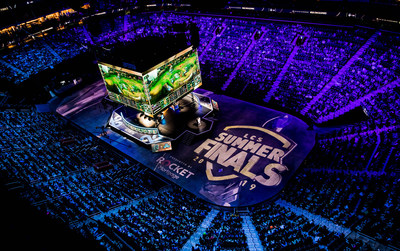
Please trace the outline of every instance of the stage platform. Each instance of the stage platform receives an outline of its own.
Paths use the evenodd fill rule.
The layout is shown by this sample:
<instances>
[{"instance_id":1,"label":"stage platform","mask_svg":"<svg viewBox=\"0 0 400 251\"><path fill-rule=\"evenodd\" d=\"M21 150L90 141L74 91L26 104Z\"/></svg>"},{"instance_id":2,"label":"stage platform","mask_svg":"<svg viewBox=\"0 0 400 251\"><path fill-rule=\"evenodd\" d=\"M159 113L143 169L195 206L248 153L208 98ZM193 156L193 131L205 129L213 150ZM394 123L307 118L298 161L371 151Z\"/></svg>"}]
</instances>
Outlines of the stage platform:
<instances>
[{"instance_id":1,"label":"stage platform","mask_svg":"<svg viewBox=\"0 0 400 251\"><path fill-rule=\"evenodd\" d=\"M134 140L140 144L147 145L152 148L156 147L159 151L165 145L170 146L172 141L181 138L192 139L191 142L199 139L211 132L213 125L213 121L206 118L216 112L213 108L213 100L207 97L197 93L191 93L176 102L174 108L170 108L165 111L155 119L148 116L141 112L129 107L121 106L114 110L107 125L116 132Z\"/></svg>"},{"instance_id":2,"label":"stage platform","mask_svg":"<svg viewBox=\"0 0 400 251\"><path fill-rule=\"evenodd\" d=\"M109 129L102 129L107 123L115 107L106 104L103 99L107 93L103 83L100 81L63 100L57 109L57 112L89 131L107 143L127 154L155 172L208 202L216 205L228 207L245 207L264 202L273 198L283 189L312 148L315 142L315 132L308 129L308 125L294 116L222 95L216 95L201 89L195 91L216 101L220 110L217 115L206 116L214 125L212 131L204 137L195 141L184 137L180 137L172 142L172 151L155 153L148 148L133 141Z\"/></svg>"}]
</instances>

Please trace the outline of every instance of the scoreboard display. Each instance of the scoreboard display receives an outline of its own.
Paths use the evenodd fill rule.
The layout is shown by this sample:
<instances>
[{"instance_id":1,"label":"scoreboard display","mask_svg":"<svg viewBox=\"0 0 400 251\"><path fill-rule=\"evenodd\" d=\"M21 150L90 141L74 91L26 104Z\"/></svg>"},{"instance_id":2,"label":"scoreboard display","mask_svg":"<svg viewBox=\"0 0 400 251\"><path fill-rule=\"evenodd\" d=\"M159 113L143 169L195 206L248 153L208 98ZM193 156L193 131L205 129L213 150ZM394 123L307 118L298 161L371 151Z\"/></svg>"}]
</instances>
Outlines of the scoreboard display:
<instances>
[{"instance_id":1,"label":"scoreboard display","mask_svg":"<svg viewBox=\"0 0 400 251\"><path fill-rule=\"evenodd\" d=\"M141 111L148 115L153 116L167 108L174 102L193 90L202 85L197 49L190 47L175 55L142 73L136 72L131 70L101 62L98 63L100 71L109 95L110 99Z\"/></svg>"}]
</instances>

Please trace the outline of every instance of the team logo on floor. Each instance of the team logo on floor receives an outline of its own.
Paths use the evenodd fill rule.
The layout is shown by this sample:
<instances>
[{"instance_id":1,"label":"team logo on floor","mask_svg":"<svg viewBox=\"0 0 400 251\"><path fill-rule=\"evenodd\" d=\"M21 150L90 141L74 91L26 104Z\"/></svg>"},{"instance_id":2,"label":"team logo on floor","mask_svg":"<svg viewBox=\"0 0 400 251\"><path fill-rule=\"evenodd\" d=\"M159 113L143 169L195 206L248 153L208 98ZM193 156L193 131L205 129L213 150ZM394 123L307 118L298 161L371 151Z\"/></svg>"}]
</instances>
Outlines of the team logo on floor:
<instances>
[{"instance_id":1,"label":"team logo on floor","mask_svg":"<svg viewBox=\"0 0 400 251\"><path fill-rule=\"evenodd\" d=\"M196 157L192 160L200 163L204 163L205 167L205 171L208 181L203 187L200 193L213 201L218 201L218 204L229 206L238 199L238 194L240 189L254 190L258 187L271 187L278 186L282 180L282 176L291 168L284 164L284 158L295 148L297 144L277 131L255 126L243 125L237 125L233 126L228 126L214 138L206 140L197 147L194 151Z\"/></svg>"},{"instance_id":2,"label":"team logo on floor","mask_svg":"<svg viewBox=\"0 0 400 251\"><path fill-rule=\"evenodd\" d=\"M276 112L273 117L266 113L263 120L251 116L247 121L243 120L247 124L218 124L218 128L207 138L197 142L193 145L175 144L172 151L155 156L155 171L193 193L217 205L229 207L240 207L253 205L271 199L279 194L313 147L315 134L312 130L307 130L307 125L296 117Z\"/></svg>"}]
</instances>

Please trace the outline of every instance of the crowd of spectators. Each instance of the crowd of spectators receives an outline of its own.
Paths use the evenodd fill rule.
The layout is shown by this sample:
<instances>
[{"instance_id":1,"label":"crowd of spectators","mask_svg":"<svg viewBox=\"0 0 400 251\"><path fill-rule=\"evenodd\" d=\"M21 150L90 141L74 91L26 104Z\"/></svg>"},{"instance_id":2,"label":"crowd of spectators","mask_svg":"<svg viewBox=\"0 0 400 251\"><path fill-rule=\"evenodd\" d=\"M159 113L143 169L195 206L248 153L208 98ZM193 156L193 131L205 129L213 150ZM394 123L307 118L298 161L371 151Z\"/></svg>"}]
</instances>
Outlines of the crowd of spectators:
<instances>
[{"instance_id":1,"label":"crowd of spectators","mask_svg":"<svg viewBox=\"0 0 400 251\"><path fill-rule=\"evenodd\" d=\"M237 96L251 97L260 100L264 98L266 94L271 88L280 71L284 65L294 47L293 42L297 35L303 31L303 27L299 25L274 24L267 23L262 25L261 30L261 38L258 39L250 53L244 61L243 65L238 71L235 77L228 87L227 91L230 95Z\"/></svg>"},{"instance_id":2,"label":"crowd of spectators","mask_svg":"<svg viewBox=\"0 0 400 251\"><path fill-rule=\"evenodd\" d=\"M358 134L364 132L376 130L381 130L394 127L397 128L399 123L399 113L400 105L399 100L400 94L400 90L397 86L392 88L388 88L385 92L379 93L368 98L359 103L367 117L368 119L355 123L347 125L339 130L336 130L331 133L325 133L324 136L325 138L329 138L339 137L345 135L354 134Z\"/></svg>"},{"instance_id":3,"label":"crowd of spectators","mask_svg":"<svg viewBox=\"0 0 400 251\"><path fill-rule=\"evenodd\" d=\"M220 89L242 59L243 63L236 73L227 90L230 95L240 96L245 99L261 101L269 91L294 47L296 40L299 36L304 37L305 43L300 45L284 76L272 98L272 103L299 112L306 106L354 55L374 33L374 30L359 28L345 28L337 29L289 24L265 23L245 20L225 19L218 17L192 16L169 13L140 16L129 16L126 21L120 20L119 28L126 22L128 32L114 36L106 36L108 43L124 40L131 40L152 34L164 35L172 24L194 22L200 29L200 41L199 52L201 59L203 80L209 89ZM358 61L352 65L344 76L355 77L361 76L352 69L363 59L374 68L377 63L367 59L373 57L382 62L384 66L392 76L396 76L397 69L395 64L398 48L390 43L398 37L379 32L375 42L364 53ZM339 92L344 93L340 83L336 83L321 100L311 108L309 115L314 119L326 114L331 111L320 111L315 108L323 105L324 109L332 104L325 99ZM255 37L255 33L260 34L253 47L244 58L244 54ZM349 89L348 93L352 93L354 88L359 85L346 85ZM333 110L341 107L346 103L342 103L338 106L331 106ZM372 72L370 76L379 75L384 72ZM362 92L358 97L369 93L371 89ZM386 56L378 56L376 51Z\"/></svg>"},{"instance_id":4,"label":"crowd of spectators","mask_svg":"<svg viewBox=\"0 0 400 251\"><path fill-rule=\"evenodd\" d=\"M398 89L392 88L383 93L379 93L370 99L365 100L362 105L364 106L368 114L371 118L373 120L374 124L381 128L384 127L388 127L394 125L399 124L400 120L400 94Z\"/></svg>"},{"instance_id":5,"label":"crowd of spectators","mask_svg":"<svg viewBox=\"0 0 400 251\"><path fill-rule=\"evenodd\" d=\"M355 171L364 171L377 144L377 137L376 133L367 134L367 135L353 135L350 137L339 137L329 138L318 141L314 150L310 154L310 161L306 160L306 166L309 168L330 169L334 170ZM373 170L377 172L381 170ZM329 162L325 161L329 159Z\"/></svg>"},{"instance_id":6,"label":"crowd of spectators","mask_svg":"<svg viewBox=\"0 0 400 251\"><path fill-rule=\"evenodd\" d=\"M399 151L398 146L399 142L398 109L399 105L398 100L399 95L396 88L390 88L386 92L378 94L364 101L362 105L369 117L367 120L346 126L332 132L320 136L321 140L318 141L318 146L312 153L315 164L310 164L313 168L317 166L327 168L346 170L356 170L360 171L365 170L375 172L382 172L389 173L396 172L398 169L395 163L399 160ZM331 160L329 168L324 163L323 157Z\"/></svg>"},{"instance_id":7,"label":"crowd of spectators","mask_svg":"<svg viewBox=\"0 0 400 251\"><path fill-rule=\"evenodd\" d=\"M274 94L273 101L284 107L287 107L298 112L315 96L321 91L321 90L344 65L365 42L370 33L363 30L347 30L328 28L320 28L308 27L305 32L306 37L306 41L299 49L295 55L278 89Z\"/></svg>"},{"instance_id":8,"label":"crowd of spectators","mask_svg":"<svg viewBox=\"0 0 400 251\"><path fill-rule=\"evenodd\" d=\"M148 173L146 169L137 162L133 162L104 146L97 140L71 125L60 116L50 113L4 111L0 112L1 122L0 130L1 150L0 166L1 174L9 180L24 185L24 189L20 195L47 215L66 222L86 221L87 217L101 213L107 212L113 208L125 205L132 201L146 196L166 184ZM103 163L108 162L111 168L103 171L96 171L94 167L97 163Z\"/></svg>"},{"instance_id":9,"label":"crowd of spectators","mask_svg":"<svg viewBox=\"0 0 400 251\"><path fill-rule=\"evenodd\" d=\"M194 196L190 195L179 189L172 189L174 190L161 192L155 196L141 201L138 205L125 208L104 218L104 223L115 230L128 240L126 241L134 247L139 247L143 250L159 250L163 249L172 250L179 250L196 230L206 216L210 208Z\"/></svg>"},{"instance_id":10,"label":"crowd of spectators","mask_svg":"<svg viewBox=\"0 0 400 251\"><path fill-rule=\"evenodd\" d=\"M309 220L303 216L299 216L287 209L278 205L271 204L266 206L260 207L255 210L251 213L253 222L259 234L264 247L268 250L374 250L366 244L361 241L347 238L342 234L338 234L330 231L324 226L320 226Z\"/></svg>"},{"instance_id":11,"label":"crowd of spectators","mask_svg":"<svg viewBox=\"0 0 400 251\"><path fill-rule=\"evenodd\" d=\"M193 22L199 29L200 42L198 47L199 55L204 52L205 48L214 36L218 34L217 28L222 29L223 18L203 16L192 16L180 14L169 13L165 13L160 15L151 15L151 22L159 26L169 26L171 29L173 24L184 24L188 27Z\"/></svg>"},{"instance_id":12,"label":"crowd of spectators","mask_svg":"<svg viewBox=\"0 0 400 251\"><path fill-rule=\"evenodd\" d=\"M206 73L203 76L204 81L214 88L221 88L243 56L252 41L254 33L260 28L255 22L251 22L239 20L225 20L223 29L221 34L217 36L213 43L204 52L201 63L202 71Z\"/></svg>"},{"instance_id":13,"label":"crowd of spectators","mask_svg":"<svg viewBox=\"0 0 400 251\"><path fill-rule=\"evenodd\" d=\"M104 146L96 139L79 130L57 115L50 113L0 111L0 174L25 185L21 196L50 216L75 225L83 235L97 240L107 249L122 249L126 244L147 249L180 249L202 222L210 208L198 199L176 188L157 193L161 185L156 185L150 172L137 162L127 159L114 150ZM115 17L114 25L105 27L102 33L94 36L82 25L17 47L1 54L1 76L18 83L38 72L79 54L85 50L89 37L96 43L106 45L156 34L164 35L172 23L196 23L200 30L200 52L204 83L214 89L222 87L241 60L244 60L227 90L231 95L239 95L254 101L263 99L270 89L295 46L295 39L300 35L306 37L305 43L299 47L271 102L298 112L307 105L370 37L374 33L367 29L335 29L289 24L279 24L167 13ZM369 120L348 126L319 138L315 147L303 164L303 168L288 184L282 195L283 199L314 214L322 216L337 224L368 235L385 244L399 246L400 227L398 218L400 183L398 177L400 156L399 145L399 88L391 88L363 101L363 105L370 116ZM308 115L315 119L335 111L399 78L400 36L381 32L360 57L311 109ZM334 233L276 204L256 207L250 214L263 245L268 249L324 248L365 250L370 248L361 242ZM200 239L200 248L204 250L247 250L246 238L242 228L242 218L235 214L219 213ZM93 168L98 163L109 163L110 169L99 172ZM96 221L88 218L118 209ZM251 43L255 46L244 56Z\"/></svg>"},{"instance_id":14,"label":"crowd of spectators","mask_svg":"<svg viewBox=\"0 0 400 251\"><path fill-rule=\"evenodd\" d=\"M371 162L369 166L368 165L368 170L378 170L381 172L389 173L393 173L399 171L400 169L398 165L400 158L400 154L399 143L400 139L399 128L394 129L390 129L380 133L380 141L377 149L375 153L371 158Z\"/></svg>"},{"instance_id":15,"label":"crowd of spectators","mask_svg":"<svg viewBox=\"0 0 400 251\"><path fill-rule=\"evenodd\" d=\"M74 57L84 52L88 48L74 41L75 39L67 32L61 32L44 38L38 38L30 42L14 48L11 50L4 51L0 54L1 58L0 65L1 72L0 77L8 80L14 83L20 83L34 75L46 69L52 68L56 65L63 61Z\"/></svg>"},{"instance_id":16,"label":"crowd of spectators","mask_svg":"<svg viewBox=\"0 0 400 251\"><path fill-rule=\"evenodd\" d=\"M175 188L154 194L159 187L154 186L147 169L105 147L90 136L68 124L65 120L54 114L48 113L4 111L0 113L1 147L0 167L2 175L26 185L20 195L46 214L63 221L78 225L77 230L85 236L98 240L105 248L110 249L126 245L116 235L130 245L150 249L168 248L172 250L181 248L202 222L210 208L192 195ZM396 175L398 155L398 129L379 132L382 142L379 151L382 155L371 152L377 142L376 137L355 131L348 131L329 135L318 139L318 144L304 163L301 171L289 184L282 194L283 199L314 214L323 216L337 224L366 234L385 244L400 246L397 239L399 224L396 216L400 209L398 200L399 180ZM367 248L363 243L332 232L300 216L296 216L287 209L272 204L254 208L251 216L265 248L293 250L300 247L341 248L346 247L359 250ZM218 250L247 250L247 242L242 227L242 218L235 214L220 212L200 239L199 247L204 250L212 247ZM101 162L111 163L113 167L100 173L92 167ZM91 216L103 214L101 220L88 220Z\"/></svg>"},{"instance_id":17,"label":"crowd of spectators","mask_svg":"<svg viewBox=\"0 0 400 251\"><path fill-rule=\"evenodd\" d=\"M400 209L398 204L399 180L393 173L389 174L375 175L368 173L361 174L344 172L332 172L328 170L312 170L304 170L293 179L283 193L282 198L304 209L317 215L320 215L338 224L366 234L375 238L381 243L397 246L400 244L396 238L400 234L399 229L399 223L396 216Z\"/></svg>"},{"instance_id":18,"label":"crowd of spectators","mask_svg":"<svg viewBox=\"0 0 400 251\"><path fill-rule=\"evenodd\" d=\"M119 16L98 21L101 28L99 33L91 33L87 24L64 30L44 38L18 47L2 55L2 76L14 82L21 82L40 71L53 66L65 59L76 56L87 49L83 44L89 43L88 39L99 45L110 45L123 41L130 41L151 35L163 36L172 29L173 24L186 24L195 23L199 28L200 41L199 50L203 81L209 89L217 90L222 87L242 59L242 65L235 73L227 91L231 95L240 96L244 99L261 101L268 93L296 45L296 39L301 36L304 40L296 52L271 99L273 104L299 112L308 104L354 55L359 48L374 34L374 30L362 28L335 28L311 26L295 24L284 24L204 16L187 15L164 12ZM398 78L399 71L396 59L400 56L400 50L397 44L400 40L398 35L379 32L375 40L332 87L311 108L307 115L316 120L385 85ZM256 42L247 55L244 55L252 42ZM255 39L254 33L259 33L259 39ZM54 56L55 52L60 57Z\"/></svg>"},{"instance_id":19,"label":"crowd of spectators","mask_svg":"<svg viewBox=\"0 0 400 251\"><path fill-rule=\"evenodd\" d=\"M214 247L219 237L221 231L221 227L224 221L224 214L221 210L213 220L209 226L204 233L200 236L199 243L197 246L200 250L213 250Z\"/></svg>"},{"instance_id":20,"label":"crowd of spectators","mask_svg":"<svg viewBox=\"0 0 400 251\"><path fill-rule=\"evenodd\" d=\"M226 214L222 223L222 224L216 246L216 250L234 250L232 251L241 250L248 250L247 242L246 237L242 228L242 223L243 219L237 214Z\"/></svg>"},{"instance_id":21,"label":"crowd of spectators","mask_svg":"<svg viewBox=\"0 0 400 251\"><path fill-rule=\"evenodd\" d=\"M37 41L33 41L31 42L15 48L9 53L1 55L3 62L2 67L6 68L10 68L9 64L10 65L18 69L19 75L15 76L10 76L6 75L2 76L16 83L22 82L27 79L31 76L60 62L59 58L54 57L47 47ZM21 77L17 79L15 77Z\"/></svg>"},{"instance_id":22,"label":"crowd of spectators","mask_svg":"<svg viewBox=\"0 0 400 251\"><path fill-rule=\"evenodd\" d=\"M1 58L0 60L0 68L1 74L0 72L2 78L6 79L11 82L15 83L19 83L24 81L24 80L28 79L27 75L25 73L14 69L5 63L4 62L6 61L1 61Z\"/></svg>"},{"instance_id":23,"label":"crowd of spectators","mask_svg":"<svg viewBox=\"0 0 400 251\"><path fill-rule=\"evenodd\" d=\"M19 24L12 23L12 26L5 27L6 23L2 23L2 30L0 30L0 48L3 49L4 48L22 44L31 38L31 34L40 34L44 30L49 29L57 29L63 23L68 21L71 22L78 16L76 12L64 11L58 12L52 9L53 13L41 18L33 18L27 22L23 22ZM1 20L8 22L15 22L14 18L11 18L11 20ZM4 14L1 18L7 19ZM34 13L25 13L29 15ZM51 12L48 10L47 14Z\"/></svg>"},{"instance_id":24,"label":"crowd of spectators","mask_svg":"<svg viewBox=\"0 0 400 251\"><path fill-rule=\"evenodd\" d=\"M36 199L40 202L52 200L51 205L56 203L63 204L68 208L76 210L74 215L92 215L101 212L105 212L118 205L125 204L132 199L130 195L124 192L124 188L117 185L104 174L99 174L88 171L80 172L79 173L44 182L37 183L32 185L32 190L29 196L30 200ZM61 210L56 213L64 216L67 211ZM55 206L53 210L48 210L47 213L53 213L59 207ZM68 218L65 218L64 221L72 221Z\"/></svg>"},{"instance_id":25,"label":"crowd of spectators","mask_svg":"<svg viewBox=\"0 0 400 251\"><path fill-rule=\"evenodd\" d=\"M84 223L75 229L85 238L89 240L94 240L100 244L106 250L123 250L126 246L115 234L110 228L100 222L93 220L89 220Z\"/></svg>"},{"instance_id":26,"label":"crowd of spectators","mask_svg":"<svg viewBox=\"0 0 400 251\"><path fill-rule=\"evenodd\" d=\"M210 225L199 239L199 244L196 246L201 250L233 250L231 251L240 250L248 250L248 247L246 237L242 228L242 223L243 219L237 214L229 212L220 211L213 220Z\"/></svg>"},{"instance_id":27,"label":"crowd of spectators","mask_svg":"<svg viewBox=\"0 0 400 251\"><path fill-rule=\"evenodd\" d=\"M400 35L379 32L375 40L363 54L358 58L335 84L322 97L317 103L313 105L309 115L315 119L333 112L366 95L384 86L389 84L400 77L400 70L398 62L400 55Z\"/></svg>"},{"instance_id":28,"label":"crowd of spectators","mask_svg":"<svg viewBox=\"0 0 400 251\"><path fill-rule=\"evenodd\" d=\"M87 41L82 41L82 37L77 36L75 32L79 32L79 26L71 32L68 30L64 32L60 32L56 33L52 36L46 37L46 43L63 59L61 60L66 60L74 57L86 51L87 47L83 44Z\"/></svg>"}]
</instances>

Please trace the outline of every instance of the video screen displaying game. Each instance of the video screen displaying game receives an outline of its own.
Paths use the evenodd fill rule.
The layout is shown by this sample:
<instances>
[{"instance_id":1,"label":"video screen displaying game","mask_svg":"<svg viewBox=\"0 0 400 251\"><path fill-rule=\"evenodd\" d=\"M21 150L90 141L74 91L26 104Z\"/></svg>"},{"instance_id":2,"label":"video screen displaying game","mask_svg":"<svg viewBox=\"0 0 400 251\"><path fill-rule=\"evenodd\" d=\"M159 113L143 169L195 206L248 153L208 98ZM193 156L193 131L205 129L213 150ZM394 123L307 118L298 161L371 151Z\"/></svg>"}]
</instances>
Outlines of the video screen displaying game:
<instances>
[{"instance_id":1,"label":"video screen displaying game","mask_svg":"<svg viewBox=\"0 0 400 251\"><path fill-rule=\"evenodd\" d=\"M110 98L111 99L141 111L151 116L155 115L171 105L172 103L198 87L202 84L197 50L190 47L177 54L161 63L142 73L137 72L116 66L101 62L98 63L100 70L102 76Z\"/></svg>"},{"instance_id":2,"label":"video screen displaying game","mask_svg":"<svg viewBox=\"0 0 400 251\"><path fill-rule=\"evenodd\" d=\"M140 73L133 72L133 71L114 66L104 63L99 63L99 68L109 95L110 99L124 104L130 106L139 110L147 113L151 113L148 99L144 87L142 78Z\"/></svg>"},{"instance_id":3,"label":"video screen displaying game","mask_svg":"<svg viewBox=\"0 0 400 251\"><path fill-rule=\"evenodd\" d=\"M190 47L145 72L143 77L144 83L149 91L149 100L154 114L162 110L181 97L197 88L202 84L201 80L200 69L197 50Z\"/></svg>"}]
</instances>

